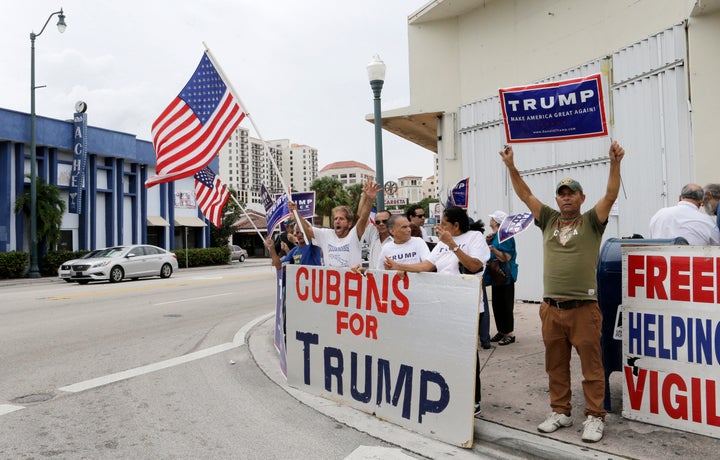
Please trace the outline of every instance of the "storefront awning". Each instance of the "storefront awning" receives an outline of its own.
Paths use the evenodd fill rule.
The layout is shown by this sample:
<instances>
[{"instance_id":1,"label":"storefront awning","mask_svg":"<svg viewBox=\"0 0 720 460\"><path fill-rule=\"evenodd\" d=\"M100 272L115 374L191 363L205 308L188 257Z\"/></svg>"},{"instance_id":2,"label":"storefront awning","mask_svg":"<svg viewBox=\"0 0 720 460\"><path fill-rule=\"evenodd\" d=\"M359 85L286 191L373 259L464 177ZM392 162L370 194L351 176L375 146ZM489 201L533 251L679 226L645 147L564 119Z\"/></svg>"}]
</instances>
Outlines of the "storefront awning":
<instances>
[{"instance_id":1,"label":"storefront awning","mask_svg":"<svg viewBox=\"0 0 720 460\"><path fill-rule=\"evenodd\" d=\"M407 140L436 153L438 149L438 119L443 116L443 112L412 113L408 108L387 111L382 113L382 128ZM368 114L365 119L371 123L375 123L373 114Z\"/></svg>"},{"instance_id":2,"label":"storefront awning","mask_svg":"<svg viewBox=\"0 0 720 460\"><path fill-rule=\"evenodd\" d=\"M146 220L147 226L155 226L168 227L170 226L169 222L162 217L160 216L147 216Z\"/></svg>"},{"instance_id":3,"label":"storefront awning","mask_svg":"<svg viewBox=\"0 0 720 460\"><path fill-rule=\"evenodd\" d=\"M177 215L174 219L174 224L177 228L179 226L190 227L206 227L207 225L200 219L196 217L177 217Z\"/></svg>"}]
</instances>

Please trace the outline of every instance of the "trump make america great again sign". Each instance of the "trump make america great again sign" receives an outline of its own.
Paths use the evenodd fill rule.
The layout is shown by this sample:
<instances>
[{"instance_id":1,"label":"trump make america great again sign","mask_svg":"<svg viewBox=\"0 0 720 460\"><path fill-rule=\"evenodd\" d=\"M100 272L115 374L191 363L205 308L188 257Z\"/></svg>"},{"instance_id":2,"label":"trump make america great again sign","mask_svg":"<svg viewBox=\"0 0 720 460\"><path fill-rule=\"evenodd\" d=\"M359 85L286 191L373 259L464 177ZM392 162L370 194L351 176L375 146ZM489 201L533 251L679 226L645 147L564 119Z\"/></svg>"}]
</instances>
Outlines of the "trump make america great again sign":
<instances>
[{"instance_id":1,"label":"trump make america great again sign","mask_svg":"<svg viewBox=\"0 0 720 460\"><path fill-rule=\"evenodd\" d=\"M519 87L499 89L507 140L512 143L554 141L603 136L608 134L604 108L601 78L600 73L581 78Z\"/></svg>"}]
</instances>

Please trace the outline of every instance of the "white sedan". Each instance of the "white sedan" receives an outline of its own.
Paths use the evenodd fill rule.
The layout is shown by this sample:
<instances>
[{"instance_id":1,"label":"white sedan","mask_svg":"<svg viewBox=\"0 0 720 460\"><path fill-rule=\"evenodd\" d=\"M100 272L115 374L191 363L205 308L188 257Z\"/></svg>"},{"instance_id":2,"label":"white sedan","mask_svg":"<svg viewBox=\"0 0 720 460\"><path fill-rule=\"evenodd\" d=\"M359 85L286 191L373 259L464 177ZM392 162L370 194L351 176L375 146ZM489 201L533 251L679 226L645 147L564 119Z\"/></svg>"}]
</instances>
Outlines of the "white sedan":
<instances>
[{"instance_id":1,"label":"white sedan","mask_svg":"<svg viewBox=\"0 0 720 460\"><path fill-rule=\"evenodd\" d=\"M136 279L141 277L158 276L162 278L169 278L178 267L176 255L161 248L149 245L129 245L127 246L114 246L99 250L89 257L69 261L61 265L58 271L61 277L69 282L75 281L81 284L86 284L91 281L98 281L107 280L112 283L118 282L124 279Z\"/></svg>"}]
</instances>

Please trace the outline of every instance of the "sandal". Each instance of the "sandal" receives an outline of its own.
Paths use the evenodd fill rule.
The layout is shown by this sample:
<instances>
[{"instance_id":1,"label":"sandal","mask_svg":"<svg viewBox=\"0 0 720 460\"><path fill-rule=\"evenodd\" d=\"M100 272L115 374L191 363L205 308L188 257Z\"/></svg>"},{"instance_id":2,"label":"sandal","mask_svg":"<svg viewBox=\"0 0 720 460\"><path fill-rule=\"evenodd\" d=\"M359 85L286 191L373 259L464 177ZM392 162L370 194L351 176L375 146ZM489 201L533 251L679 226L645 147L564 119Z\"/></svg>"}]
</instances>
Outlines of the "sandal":
<instances>
[{"instance_id":1,"label":"sandal","mask_svg":"<svg viewBox=\"0 0 720 460\"><path fill-rule=\"evenodd\" d=\"M490 341L493 342L498 342L504 338L506 336L503 334L498 332L492 337Z\"/></svg>"},{"instance_id":2,"label":"sandal","mask_svg":"<svg viewBox=\"0 0 720 460\"><path fill-rule=\"evenodd\" d=\"M499 339L498 345L502 346L507 345L514 343L515 343L515 336L505 335L500 341Z\"/></svg>"}]
</instances>

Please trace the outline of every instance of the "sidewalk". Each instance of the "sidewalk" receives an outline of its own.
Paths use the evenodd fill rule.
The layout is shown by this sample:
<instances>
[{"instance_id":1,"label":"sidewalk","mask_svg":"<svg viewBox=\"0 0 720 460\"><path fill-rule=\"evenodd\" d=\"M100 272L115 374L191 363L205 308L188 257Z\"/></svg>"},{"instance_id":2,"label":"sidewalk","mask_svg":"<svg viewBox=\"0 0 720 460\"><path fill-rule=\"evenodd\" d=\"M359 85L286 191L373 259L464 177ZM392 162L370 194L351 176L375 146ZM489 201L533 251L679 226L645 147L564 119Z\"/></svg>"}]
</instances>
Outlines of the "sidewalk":
<instances>
[{"instance_id":1,"label":"sidewalk","mask_svg":"<svg viewBox=\"0 0 720 460\"><path fill-rule=\"evenodd\" d=\"M257 363L270 378L296 398L337 420L416 453L431 458L496 458L609 459L613 458L658 459L680 458L685 459L717 458L720 447L720 440L708 437L624 419L621 415L622 399L622 377L619 372L613 373L610 378L612 410L606 418L605 437L598 443L584 443L581 439L584 402L581 384L582 377L577 356L574 352L571 365L573 378L573 425L550 434L537 432L537 426L550 413L546 375L544 369L544 349L540 333L539 304L517 303L515 309L516 343L487 350L479 349L482 381L482 415L475 419L475 443L472 450L457 448L422 437L348 407L309 395L289 387L280 373L276 353L273 347L273 318L260 325L253 332L247 344ZM362 419L360 429L346 418ZM491 317L491 335L495 333L494 322ZM370 426L375 423L381 426L374 431Z\"/></svg>"}]
</instances>

